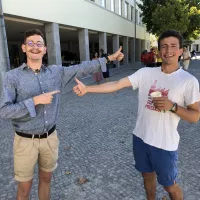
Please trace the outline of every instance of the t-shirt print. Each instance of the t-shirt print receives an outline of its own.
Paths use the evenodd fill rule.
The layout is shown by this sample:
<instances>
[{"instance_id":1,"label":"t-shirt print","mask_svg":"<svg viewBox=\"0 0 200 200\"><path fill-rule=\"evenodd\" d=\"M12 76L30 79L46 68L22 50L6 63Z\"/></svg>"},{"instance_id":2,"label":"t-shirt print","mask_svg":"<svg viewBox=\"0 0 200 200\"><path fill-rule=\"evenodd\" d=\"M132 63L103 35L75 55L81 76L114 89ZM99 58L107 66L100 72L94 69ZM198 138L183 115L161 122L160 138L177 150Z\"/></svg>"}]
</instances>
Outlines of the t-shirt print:
<instances>
[{"instance_id":1,"label":"t-shirt print","mask_svg":"<svg viewBox=\"0 0 200 200\"><path fill-rule=\"evenodd\" d=\"M153 85L151 87L148 94L148 98L147 103L145 107L148 109L158 111L156 112L161 112L160 110L156 109L152 101L152 99L150 95L152 92L159 91L162 93L162 97L168 97L169 88L168 90L164 88L156 88L157 80L155 80Z\"/></svg>"}]
</instances>

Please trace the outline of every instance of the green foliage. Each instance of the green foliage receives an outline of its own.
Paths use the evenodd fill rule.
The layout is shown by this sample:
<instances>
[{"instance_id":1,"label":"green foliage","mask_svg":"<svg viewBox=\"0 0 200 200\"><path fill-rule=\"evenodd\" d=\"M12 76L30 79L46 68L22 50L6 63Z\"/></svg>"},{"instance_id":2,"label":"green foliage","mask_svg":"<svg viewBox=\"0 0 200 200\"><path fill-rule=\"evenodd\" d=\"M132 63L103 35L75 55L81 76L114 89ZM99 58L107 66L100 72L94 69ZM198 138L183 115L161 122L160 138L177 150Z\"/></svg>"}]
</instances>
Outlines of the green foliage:
<instances>
[{"instance_id":1,"label":"green foliage","mask_svg":"<svg viewBox=\"0 0 200 200\"><path fill-rule=\"evenodd\" d=\"M185 39L197 39L200 35L200 0L146 0L142 0L143 4L143 5L140 4L138 5L142 11L142 20L145 25L146 25L147 29L147 31L158 36L161 33L166 30L170 29L174 29L181 32Z\"/></svg>"},{"instance_id":2,"label":"green foliage","mask_svg":"<svg viewBox=\"0 0 200 200\"><path fill-rule=\"evenodd\" d=\"M193 7L197 7L197 9L200 9L200 0L183 0L182 2L186 5L188 5L188 8Z\"/></svg>"},{"instance_id":3,"label":"green foliage","mask_svg":"<svg viewBox=\"0 0 200 200\"><path fill-rule=\"evenodd\" d=\"M189 18L190 24L189 22L188 30L183 34L185 38L188 38L195 39L199 38L200 32L200 9L199 11L197 7L191 6L193 7L190 7L188 12Z\"/></svg>"},{"instance_id":4,"label":"green foliage","mask_svg":"<svg viewBox=\"0 0 200 200\"><path fill-rule=\"evenodd\" d=\"M183 33L188 30L187 29L189 22L187 12L185 15L185 9L178 1L174 1L173 5L171 2L166 2L165 6L158 6L156 10L152 13L152 20L154 24L154 30L159 34L166 30L171 29L179 30L182 34Z\"/></svg>"}]
</instances>

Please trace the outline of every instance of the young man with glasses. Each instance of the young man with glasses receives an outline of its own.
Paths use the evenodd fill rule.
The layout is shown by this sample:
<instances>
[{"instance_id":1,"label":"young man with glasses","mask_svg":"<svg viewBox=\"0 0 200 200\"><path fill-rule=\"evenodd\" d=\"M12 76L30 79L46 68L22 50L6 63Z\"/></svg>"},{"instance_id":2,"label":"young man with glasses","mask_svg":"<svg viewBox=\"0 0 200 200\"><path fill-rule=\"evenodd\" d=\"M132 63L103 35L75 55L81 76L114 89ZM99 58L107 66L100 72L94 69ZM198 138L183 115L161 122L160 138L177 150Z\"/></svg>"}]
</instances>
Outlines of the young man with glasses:
<instances>
[{"instance_id":1,"label":"young man with glasses","mask_svg":"<svg viewBox=\"0 0 200 200\"><path fill-rule=\"evenodd\" d=\"M4 118L12 120L12 124L15 130L14 147L14 168L15 178L18 182L17 200L25 200L29 199L34 173L34 168L37 162L39 166L39 187L38 192L40 200L50 200L50 185L52 173L57 167L58 151L59 142L56 131L56 123L58 116L58 111L60 95L60 90L67 85L69 81L75 77L79 77L102 70L105 71L107 61L119 60L123 59L123 55L121 52L121 48L116 52L106 58L101 58L97 60L90 61L86 61L81 64L69 67L65 67L53 65L47 67L42 64L42 59L46 52L46 48L43 34L37 29L32 29L26 32L24 42L22 45L23 52L26 53L27 61L19 67L6 73L5 79L3 85L3 91L0 97L0 116Z\"/></svg>"},{"instance_id":2,"label":"young man with glasses","mask_svg":"<svg viewBox=\"0 0 200 200\"><path fill-rule=\"evenodd\" d=\"M197 79L193 76L179 67L178 60L183 51L183 39L179 32L172 30L168 30L160 35L158 42L159 55L162 59L162 67L151 68L147 67L139 70L133 74L118 81L92 86L86 86L76 78L78 85L74 87L74 91L78 96L82 96L89 92L94 93L111 93L127 87L132 87L135 89L139 88L138 97L139 97L138 114L136 125L133 134L133 150L135 161L135 168L142 174L147 197L148 200L156 200L156 177L159 182L169 194L171 200L183 200L183 194L177 182L178 168L177 170L178 153L177 151L180 137L177 131L177 127L180 119L190 122L196 122L199 120L200 112L199 103L200 99L199 90L199 84Z\"/></svg>"}]
</instances>

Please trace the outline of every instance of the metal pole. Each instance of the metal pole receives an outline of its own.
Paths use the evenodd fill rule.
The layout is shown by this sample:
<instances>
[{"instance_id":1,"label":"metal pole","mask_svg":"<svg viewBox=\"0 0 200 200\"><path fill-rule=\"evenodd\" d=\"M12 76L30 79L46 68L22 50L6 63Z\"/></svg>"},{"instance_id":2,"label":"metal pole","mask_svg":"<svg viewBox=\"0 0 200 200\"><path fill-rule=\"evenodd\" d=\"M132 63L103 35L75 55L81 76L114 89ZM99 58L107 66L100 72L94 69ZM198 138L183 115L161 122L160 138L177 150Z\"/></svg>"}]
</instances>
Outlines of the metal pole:
<instances>
[{"instance_id":1,"label":"metal pole","mask_svg":"<svg viewBox=\"0 0 200 200\"><path fill-rule=\"evenodd\" d=\"M135 22L134 26L135 24L134 33L135 31L134 36L134 59L133 59L135 63L136 61L136 0L134 2L134 8L135 20L134 20Z\"/></svg>"},{"instance_id":2,"label":"metal pole","mask_svg":"<svg viewBox=\"0 0 200 200\"><path fill-rule=\"evenodd\" d=\"M4 18L2 6L2 1L0 0L0 91L1 93L2 81L6 71L10 70L10 65L8 49L6 33Z\"/></svg>"}]
</instances>

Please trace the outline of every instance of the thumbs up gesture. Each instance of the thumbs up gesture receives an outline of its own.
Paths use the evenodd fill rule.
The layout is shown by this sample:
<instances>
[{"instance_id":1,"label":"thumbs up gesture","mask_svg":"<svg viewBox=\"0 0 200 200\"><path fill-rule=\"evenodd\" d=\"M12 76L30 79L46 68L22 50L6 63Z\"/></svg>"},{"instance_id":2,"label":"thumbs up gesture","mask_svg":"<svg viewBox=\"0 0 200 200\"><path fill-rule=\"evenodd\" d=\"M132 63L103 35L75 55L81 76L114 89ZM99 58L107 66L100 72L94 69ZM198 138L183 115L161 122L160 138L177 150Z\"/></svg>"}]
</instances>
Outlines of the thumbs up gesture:
<instances>
[{"instance_id":1,"label":"thumbs up gesture","mask_svg":"<svg viewBox=\"0 0 200 200\"><path fill-rule=\"evenodd\" d=\"M80 81L76 78L75 79L75 80L77 84L77 85L73 87L73 89L74 93L78 96L82 96L86 94L87 92L86 86Z\"/></svg>"},{"instance_id":2,"label":"thumbs up gesture","mask_svg":"<svg viewBox=\"0 0 200 200\"><path fill-rule=\"evenodd\" d=\"M120 61L124 58L124 54L120 51L122 51L122 46L120 46L120 48L113 54L109 56L108 57L110 61L115 61L116 60Z\"/></svg>"}]
</instances>

